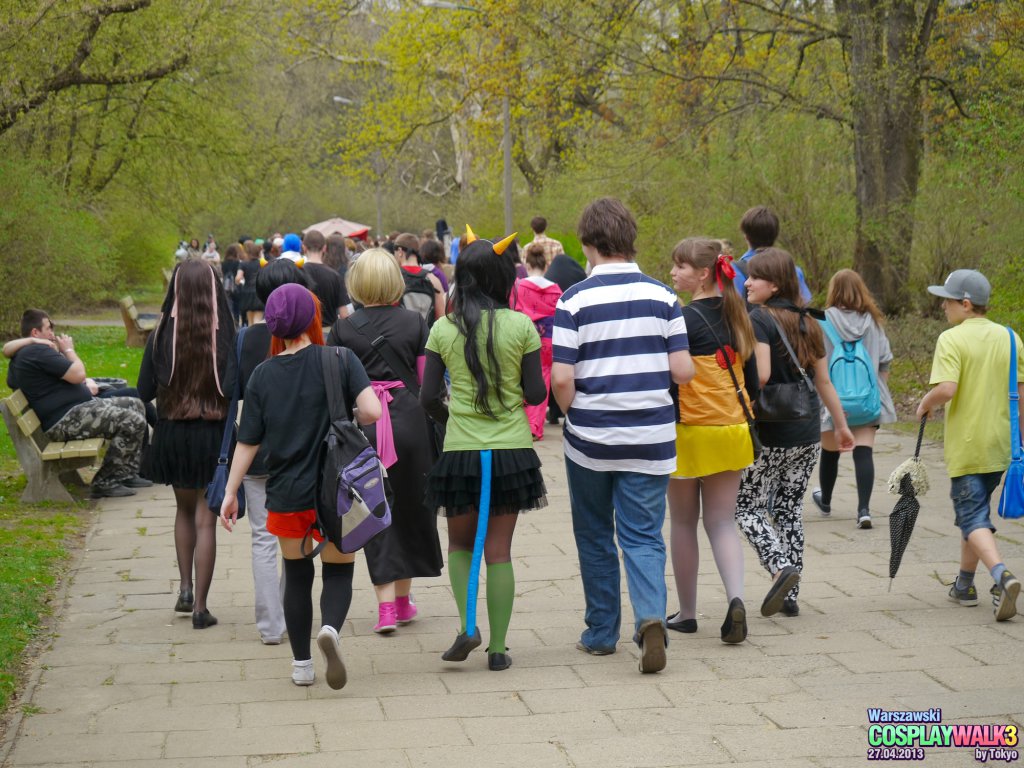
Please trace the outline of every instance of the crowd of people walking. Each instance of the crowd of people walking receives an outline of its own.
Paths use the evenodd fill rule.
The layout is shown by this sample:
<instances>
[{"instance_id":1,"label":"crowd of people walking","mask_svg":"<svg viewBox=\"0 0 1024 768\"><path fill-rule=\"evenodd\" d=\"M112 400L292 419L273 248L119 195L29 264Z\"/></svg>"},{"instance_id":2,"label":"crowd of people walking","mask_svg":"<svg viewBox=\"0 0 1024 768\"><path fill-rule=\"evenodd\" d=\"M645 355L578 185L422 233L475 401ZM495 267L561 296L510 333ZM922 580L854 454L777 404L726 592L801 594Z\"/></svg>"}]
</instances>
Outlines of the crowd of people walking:
<instances>
[{"instance_id":1,"label":"crowd of people walking","mask_svg":"<svg viewBox=\"0 0 1024 768\"><path fill-rule=\"evenodd\" d=\"M442 658L464 662L485 638L474 622L477 567L485 563L488 668L500 672L513 664L506 642L516 594L512 544L519 515L545 508L547 491L535 445L562 418L563 453L585 604L578 650L599 657L617 652L622 618L620 561L625 574L641 673L664 669L670 632L698 632L698 530L703 523L725 594L720 635L723 643L741 644L750 632L744 590L744 536L768 575L760 614L797 617L804 562L804 499L817 466L819 483L810 496L821 516L848 513L857 529L871 528L875 431L897 417L887 383L892 357L883 316L860 275L844 268L829 281L823 311L812 307L805 277L790 254L776 245L780 220L764 205L749 209L739 224L749 250L735 261L723 239L691 235L672 248L671 287L643 273L636 262L637 221L620 201L604 197L586 206L576 226L586 270L549 236L543 216L530 222L535 238L520 253L515 234L491 240L467 233L449 243L447 226L366 244L314 232L232 243L221 256L211 235L205 250L183 244L134 389L102 407L104 428L116 442L97 478L96 495L127 495L153 482L173 487L179 586L174 610L190 614L196 630L218 624L210 605L216 557L216 517L203 494L216 469L233 393L243 404L219 518L224 529L235 529L242 490L251 529L256 631L264 644L290 643L294 684L314 684L311 538L321 543L321 627L315 636L330 687L342 688L347 679L339 635L351 603L356 556L322 540L317 525L318 449L332 421L327 380L336 373L346 414L360 426L388 474L392 523L361 550L377 599L376 633L389 634L416 620L415 581L447 573L460 620L454 641ZM948 595L961 606L979 603L973 575L980 559L991 572L996 620L1015 616L1020 583L1006 568L996 547L988 506L1011 455L1007 382L1012 352L1024 382L1024 345L985 318L992 288L980 272L961 269L933 288L953 327L938 339L929 392L918 407L919 418L946 404L946 451L956 523L962 534L959 574ZM80 418L93 395L69 337L57 337L45 312L27 311L22 336L2 349L12 360L8 385L22 387L52 435L88 436ZM839 511L832 499L843 452L853 453L857 508ZM144 403L156 402L151 441L139 439ZM664 569L670 559L676 591L670 600ZM437 515L446 518L446 557L438 534Z\"/></svg>"}]
</instances>

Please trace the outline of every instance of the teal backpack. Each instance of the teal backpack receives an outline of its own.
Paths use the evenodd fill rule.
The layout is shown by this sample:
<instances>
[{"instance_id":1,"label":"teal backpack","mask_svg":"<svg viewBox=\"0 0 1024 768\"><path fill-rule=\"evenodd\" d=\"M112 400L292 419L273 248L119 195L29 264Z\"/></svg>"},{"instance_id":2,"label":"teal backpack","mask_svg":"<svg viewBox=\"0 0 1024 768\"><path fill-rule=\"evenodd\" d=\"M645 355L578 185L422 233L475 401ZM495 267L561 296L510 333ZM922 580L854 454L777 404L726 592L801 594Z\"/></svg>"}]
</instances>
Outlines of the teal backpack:
<instances>
[{"instance_id":1,"label":"teal backpack","mask_svg":"<svg viewBox=\"0 0 1024 768\"><path fill-rule=\"evenodd\" d=\"M838 394L849 425L854 426L866 425L880 418L881 410L881 401L877 375L874 365L861 339L853 341L844 341L829 320L820 321L834 348L828 364L829 375Z\"/></svg>"}]
</instances>

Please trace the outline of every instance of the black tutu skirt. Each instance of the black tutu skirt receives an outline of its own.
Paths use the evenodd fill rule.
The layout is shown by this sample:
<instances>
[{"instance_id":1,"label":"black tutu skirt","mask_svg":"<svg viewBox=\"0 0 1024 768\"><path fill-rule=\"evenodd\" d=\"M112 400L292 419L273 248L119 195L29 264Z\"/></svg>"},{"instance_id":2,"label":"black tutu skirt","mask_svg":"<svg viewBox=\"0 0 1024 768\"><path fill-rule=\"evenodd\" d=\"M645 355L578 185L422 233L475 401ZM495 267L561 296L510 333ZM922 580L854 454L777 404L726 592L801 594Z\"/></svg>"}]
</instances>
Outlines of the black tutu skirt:
<instances>
[{"instance_id":1,"label":"black tutu skirt","mask_svg":"<svg viewBox=\"0 0 1024 768\"><path fill-rule=\"evenodd\" d=\"M541 508L547 505L546 490L540 469L541 463L533 448L492 450L492 469L490 507L490 515L512 514ZM480 451L453 451L443 453L427 478L426 502L446 518L478 511L480 498L481 480Z\"/></svg>"},{"instance_id":2,"label":"black tutu skirt","mask_svg":"<svg viewBox=\"0 0 1024 768\"><path fill-rule=\"evenodd\" d=\"M198 419L186 421L159 420L155 428L151 445L143 460L140 474L156 483L184 489L205 489L211 480L218 461L225 422Z\"/></svg>"}]
</instances>

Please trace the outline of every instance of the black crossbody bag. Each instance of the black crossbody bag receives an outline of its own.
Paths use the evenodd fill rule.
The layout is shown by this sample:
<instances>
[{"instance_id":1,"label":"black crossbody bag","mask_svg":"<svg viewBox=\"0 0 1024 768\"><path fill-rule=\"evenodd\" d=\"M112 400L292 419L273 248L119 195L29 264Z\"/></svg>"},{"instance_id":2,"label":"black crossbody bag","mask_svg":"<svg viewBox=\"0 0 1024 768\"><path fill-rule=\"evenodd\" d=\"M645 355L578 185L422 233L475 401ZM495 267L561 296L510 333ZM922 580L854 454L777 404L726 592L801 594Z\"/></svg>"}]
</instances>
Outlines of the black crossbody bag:
<instances>
[{"instance_id":1,"label":"black crossbody bag","mask_svg":"<svg viewBox=\"0 0 1024 768\"><path fill-rule=\"evenodd\" d=\"M691 303L689 307L697 314L707 327L718 347L722 352L728 370L733 382L735 392L745 417L750 435L753 448L755 462L762 452L763 447L757 433L755 419L747 405L747 399L734 371L726 349L709 321L703 313L695 304Z\"/></svg>"}]
</instances>

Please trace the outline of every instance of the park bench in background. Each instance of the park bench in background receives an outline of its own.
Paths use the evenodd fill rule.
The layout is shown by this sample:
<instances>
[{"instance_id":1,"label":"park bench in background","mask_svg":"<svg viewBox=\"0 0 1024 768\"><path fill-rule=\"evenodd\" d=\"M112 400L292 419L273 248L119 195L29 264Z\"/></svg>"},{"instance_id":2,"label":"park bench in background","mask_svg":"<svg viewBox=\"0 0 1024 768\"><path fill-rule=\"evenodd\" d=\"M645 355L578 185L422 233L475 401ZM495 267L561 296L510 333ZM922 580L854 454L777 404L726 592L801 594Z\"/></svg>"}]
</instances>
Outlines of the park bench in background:
<instances>
[{"instance_id":1,"label":"park bench in background","mask_svg":"<svg viewBox=\"0 0 1024 768\"><path fill-rule=\"evenodd\" d=\"M29 406L27 399L20 390L16 390L11 396L0 400L0 409L15 448L19 462L26 475L27 483L20 500L25 503L45 501L74 501L61 479L62 474L72 481L77 470L99 463L99 457L107 442L104 438L93 438L63 442L49 441L43 432L39 418Z\"/></svg>"},{"instance_id":2,"label":"park bench in background","mask_svg":"<svg viewBox=\"0 0 1024 768\"><path fill-rule=\"evenodd\" d=\"M123 321L126 329L126 347L144 347L149 336L156 326L156 315L139 315L132 296L128 295L123 297L119 302Z\"/></svg>"}]
</instances>

